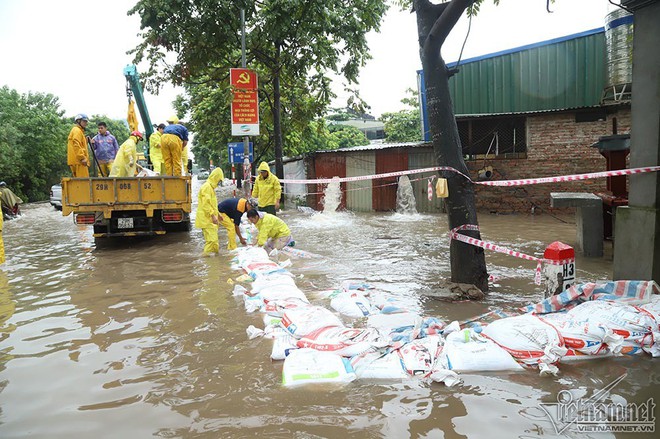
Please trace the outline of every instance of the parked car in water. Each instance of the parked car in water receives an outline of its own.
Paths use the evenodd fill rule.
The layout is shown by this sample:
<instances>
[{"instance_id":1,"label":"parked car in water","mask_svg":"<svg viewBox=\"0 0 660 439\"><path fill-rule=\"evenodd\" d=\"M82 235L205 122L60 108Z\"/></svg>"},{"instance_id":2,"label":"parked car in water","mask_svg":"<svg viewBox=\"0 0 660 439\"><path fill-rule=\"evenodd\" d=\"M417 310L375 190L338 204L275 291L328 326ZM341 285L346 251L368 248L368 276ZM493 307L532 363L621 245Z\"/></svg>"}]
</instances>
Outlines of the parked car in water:
<instances>
[{"instance_id":1,"label":"parked car in water","mask_svg":"<svg viewBox=\"0 0 660 439\"><path fill-rule=\"evenodd\" d=\"M57 210L62 210L62 188L60 184L56 184L51 187L50 192L50 204Z\"/></svg>"},{"instance_id":2,"label":"parked car in water","mask_svg":"<svg viewBox=\"0 0 660 439\"><path fill-rule=\"evenodd\" d=\"M198 172L197 176L198 180L203 180L208 179L209 175L209 171L204 169L200 169Z\"/></svg>"}]
</instances>

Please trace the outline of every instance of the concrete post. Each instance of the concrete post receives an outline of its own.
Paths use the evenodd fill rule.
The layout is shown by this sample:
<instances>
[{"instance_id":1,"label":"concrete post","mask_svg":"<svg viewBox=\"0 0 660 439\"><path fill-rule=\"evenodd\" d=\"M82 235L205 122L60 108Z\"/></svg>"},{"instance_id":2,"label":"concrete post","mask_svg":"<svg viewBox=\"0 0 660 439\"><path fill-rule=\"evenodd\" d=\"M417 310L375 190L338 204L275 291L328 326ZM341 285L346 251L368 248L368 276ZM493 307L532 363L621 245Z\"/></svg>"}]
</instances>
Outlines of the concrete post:
<instances>
[{"instance_id":1,"label":"concrete post","mask_svg":"<svg viewBox=\"0 0 660 439\"><path fill-rule=\"evenodd\" d=\"M633 62L633 77L630 167L654 166L660 164L660 57L658 51L660 40L660 0L623 0L622 4L634 13ZM614 262L613 279L652 280L660 283L660 176L657 172L630 176L629 206L617 208L615 230Z\"/></svg>"}]
</instances>

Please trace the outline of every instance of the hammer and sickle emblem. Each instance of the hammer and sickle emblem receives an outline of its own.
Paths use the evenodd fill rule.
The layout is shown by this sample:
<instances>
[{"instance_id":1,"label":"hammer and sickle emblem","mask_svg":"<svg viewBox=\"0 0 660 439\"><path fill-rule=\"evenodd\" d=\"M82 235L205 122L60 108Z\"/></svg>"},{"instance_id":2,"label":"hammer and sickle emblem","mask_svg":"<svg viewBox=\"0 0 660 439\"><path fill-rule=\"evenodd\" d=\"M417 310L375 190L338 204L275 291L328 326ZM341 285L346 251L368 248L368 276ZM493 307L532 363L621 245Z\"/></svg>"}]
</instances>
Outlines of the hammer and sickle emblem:
<instances>
[{"instance_id":1,"label":"hammer and sickle emblem","mask_svg":"<svg viewBox=\"0 0 660 439\"><path fill-rule=\"evenodd\" d=\"M238 84L250 84L250 76L247 72L243 72L239 74L239 77L237 81Z\"/></svg>"}]
</instances>

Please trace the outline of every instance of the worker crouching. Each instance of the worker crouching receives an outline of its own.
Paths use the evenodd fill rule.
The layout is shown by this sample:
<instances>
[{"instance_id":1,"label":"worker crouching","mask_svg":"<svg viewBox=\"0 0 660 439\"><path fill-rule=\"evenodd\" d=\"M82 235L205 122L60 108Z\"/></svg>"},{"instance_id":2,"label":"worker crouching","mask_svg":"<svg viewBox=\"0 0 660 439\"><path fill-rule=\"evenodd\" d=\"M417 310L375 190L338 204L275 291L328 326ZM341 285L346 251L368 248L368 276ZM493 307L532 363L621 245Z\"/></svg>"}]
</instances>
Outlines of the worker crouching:
<instances>
[{"instance_id":1,"label":"worker crouching","mask_svg":"<svg viewBox=\"0 0 660 439\"><path fill-rule=\"evenodd\" d=\"M216 168L211 173L206 181L201 187L198 194L198 206L196 215L195 226L202 230L205 241L205 245L203 251L204 256L216 255L219 251L219 240L218 236L219 214L215 189L224 178L223 172L220 168Z\"/></svg>"},{"instance_id":2,"label":"worker crouching","mask_svg":"<svg viewBox=\"0 0 660 439\"><path fill-rule=\"evenodd\" d=\"M255 225L259 232L258 237L257 245L262 247L270 254L273 249L279 250L286 246L290 246L294 244L289 227L281 219L274 215L264 212L260 212L255 209L251 209L247 214L248 220Z\"/></svg>"}]
</instances>

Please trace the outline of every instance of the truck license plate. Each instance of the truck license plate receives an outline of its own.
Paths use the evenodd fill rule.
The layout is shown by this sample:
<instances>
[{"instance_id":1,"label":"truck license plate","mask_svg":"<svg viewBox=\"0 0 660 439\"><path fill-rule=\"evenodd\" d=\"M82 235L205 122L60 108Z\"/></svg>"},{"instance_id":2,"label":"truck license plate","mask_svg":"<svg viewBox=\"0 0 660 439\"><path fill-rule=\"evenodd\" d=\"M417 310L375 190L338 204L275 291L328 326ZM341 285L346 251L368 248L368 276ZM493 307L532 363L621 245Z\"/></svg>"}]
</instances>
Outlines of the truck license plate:
<instances>
[{"instance_id":1,"label":"truck license plate","mask_svg":"<svg viewBox=\"0 0 660 439\"><path fill-rule=\"evenodd\" d=\"M121 229L128 229L133 228L133 218L118 218L118 228Z\"/></svg>"}]
</instances>

